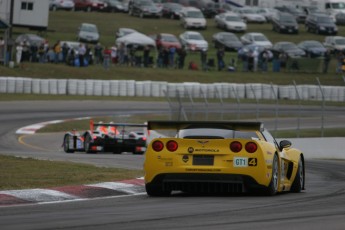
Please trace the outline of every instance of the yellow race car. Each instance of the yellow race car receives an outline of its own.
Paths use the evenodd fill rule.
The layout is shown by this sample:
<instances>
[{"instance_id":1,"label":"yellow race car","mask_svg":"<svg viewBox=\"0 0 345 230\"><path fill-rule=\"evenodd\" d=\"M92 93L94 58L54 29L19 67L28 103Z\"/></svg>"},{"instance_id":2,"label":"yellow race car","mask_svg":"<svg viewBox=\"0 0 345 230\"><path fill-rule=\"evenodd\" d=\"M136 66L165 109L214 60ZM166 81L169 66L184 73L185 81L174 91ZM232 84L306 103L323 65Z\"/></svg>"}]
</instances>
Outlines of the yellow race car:
<instances>
[{"instance_id":1,"label":"yellow race car","mask_svg":"<svg viewBox=\"0 0 345 230\"><path fill-rule=\"evenodd\" d=\"M298 192L304 191L305 179L305 165L303 153L299 150L291 147L291 141L283 140L278 144L275 138L263 126L262 122L203 121L148 121L148 135L152 140L148 143L144 164L146 193L150 196L168 196L174 191L180 191L190 193L219 193L223 194L249 192L258 192L270 195L285 191Z\"/></svg>"}]
</instances>

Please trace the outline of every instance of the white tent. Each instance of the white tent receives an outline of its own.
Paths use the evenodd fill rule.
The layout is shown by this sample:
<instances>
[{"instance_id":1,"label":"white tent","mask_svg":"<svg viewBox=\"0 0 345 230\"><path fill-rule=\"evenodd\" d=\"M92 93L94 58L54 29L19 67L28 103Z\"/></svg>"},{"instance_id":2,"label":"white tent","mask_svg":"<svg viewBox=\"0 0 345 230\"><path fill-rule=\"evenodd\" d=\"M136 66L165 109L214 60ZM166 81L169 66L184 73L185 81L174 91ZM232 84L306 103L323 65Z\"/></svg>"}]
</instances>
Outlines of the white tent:
<instances>
[{"instance_id":1,"label":"white tent","mask_svg":"<svg viewBox=\"0 0 345 230\"><path fill-rule=\"evenodd\" d=\"M141 47L146 46L156 47L156 45L155 41L151 38L141 33L135 32L134 32L119 38L116 41L117 46L118 46L122 43L123 43L127 46L137 46Z\"/></svg>"}]
</instances>

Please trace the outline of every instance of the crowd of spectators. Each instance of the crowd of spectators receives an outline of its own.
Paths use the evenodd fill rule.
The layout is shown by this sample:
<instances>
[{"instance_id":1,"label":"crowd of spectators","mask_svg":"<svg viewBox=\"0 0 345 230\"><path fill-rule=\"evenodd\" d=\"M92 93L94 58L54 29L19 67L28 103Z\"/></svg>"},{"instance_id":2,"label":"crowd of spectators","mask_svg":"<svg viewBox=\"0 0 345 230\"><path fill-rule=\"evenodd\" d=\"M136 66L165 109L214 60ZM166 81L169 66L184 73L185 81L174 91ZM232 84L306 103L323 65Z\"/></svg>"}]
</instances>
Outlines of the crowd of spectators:
<instances>
[{"instance_id":1,"label":"crowd of spectators","mask_svg":"<svg viewBox=\"0 0 345 230\"><path fill-rule=\"evenodd\" d=\"M23 63L27 62L50 63L64 63L68 65L81 67L93 64L97 65L102 64L105 69L109 69L111 65L121 65L126 66L168 68L183 69L186 67L185 62L188 53L184 48L178 49L174 47L157 47L157 50L152 47L148 46L141 47L137 46L127 46L123 44L104 47L100 43L92 45L81 43L77 43L73 46L67 42L56 41L52 46L46 41L38 46L34 42L31 46L25 41L16 45L16 50L15 61L19 67L23 67ZM193 60L189 62L187 68L191 70L200 70L207 71L213 68L222 71L267 72L271 66L273 72L286 71L287 68L294 70L298 70L300 66L299 62L289 62L289 56L283 52L274 55L270 50L266 49L260 52L256 49L237 56L232 55L226 62L226 54L224 48L219 47L214 58L208 58L207 50L200 50L200 61ZM345 58L343 53L339 52L336 57L337 63L337 72L343 72L345 69ZM327 73L329 69L329 64L333 56L328 50L323 59L322 73Z\"/></svg>"}]
</instances>

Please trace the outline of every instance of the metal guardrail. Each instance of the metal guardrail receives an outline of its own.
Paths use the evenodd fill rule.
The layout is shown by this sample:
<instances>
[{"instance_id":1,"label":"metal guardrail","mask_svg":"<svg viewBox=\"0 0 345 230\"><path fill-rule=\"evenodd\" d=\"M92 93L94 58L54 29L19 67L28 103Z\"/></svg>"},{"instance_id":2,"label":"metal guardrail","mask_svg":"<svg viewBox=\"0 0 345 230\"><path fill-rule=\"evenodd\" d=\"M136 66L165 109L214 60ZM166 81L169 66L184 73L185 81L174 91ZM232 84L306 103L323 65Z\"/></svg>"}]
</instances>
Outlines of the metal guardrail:
<instances>
[{"instance_id":1,"label":"metal guardrail","mask_svg":"<svg viewBox=\"0 0 345 230\"><path fill-rule=\"evenodd\" d=\"M234 85L227 89L229 94L224 95L220 88L215 88L214 93L207 92L204 88L200 88L200 94L193 94L198 97L192 97L193 93L189 90L176 89L177 92L169 91L169 88L164 92L169 103L171 114L171 118L181 120L214 120L253 119L257 120L264 119L271 119L271 128L275 132L282 127L278 127L282 118L292 118L296 120L296 135L300 138L300 133L303 128L301 123L306 115L304 113L304 108L301 102L305 102L306 86L297 85L294 80L290 88L294 95L293 100L297 103L293 103L295 108L292 113L289 109L281 105L281 100L286 100L284 93L280 92L281 88L272 84L263 86L258 84L248 84L245 98L241 97L241 93L239 93ZM325 102L332 101L330 97L336 95L329 92L332 88L322 86L320 80L316 78L317 85L310 86L311 94L310 100L319 102L311 106L313 109L312 115L315 119L319 119L320 125L320 136L324 137L327 107ZM345 92L342 92L340 96L342 96L334 101L345 102ZM245 108L244 104L249 104L249 109ZM271 102L267 103L267 98L271 98ZM257 89L261 86L261 90ZM248 98L252 100L244 100ZM282 98L280 94L284 95Z\"/></svg>"}]
</instances>

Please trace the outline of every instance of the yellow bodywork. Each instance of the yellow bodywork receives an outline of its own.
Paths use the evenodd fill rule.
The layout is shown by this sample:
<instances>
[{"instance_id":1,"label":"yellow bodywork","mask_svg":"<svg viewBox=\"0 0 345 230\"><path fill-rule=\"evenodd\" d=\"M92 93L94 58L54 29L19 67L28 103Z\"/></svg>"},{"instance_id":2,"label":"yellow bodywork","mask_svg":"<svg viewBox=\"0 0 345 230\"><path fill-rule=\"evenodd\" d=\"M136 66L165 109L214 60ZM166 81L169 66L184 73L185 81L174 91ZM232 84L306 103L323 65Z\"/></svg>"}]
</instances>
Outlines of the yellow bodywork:
<instances>
[{"instance_id":1,"label":"yellow bodywork","mask_svg":"<svg viewBox=\"0 0 345 230\"><path fill-rule=\"evenodd\" d=\"M295 177L297 171L300 152L295 149L285 149L281 152L273 145L265 141L260 140L238 139L191 139L169 138L156 138L151 141L147 148L146 157L144 164L145 176L145 183L149 183L157 176L161 174L178 173L199 174L197 173L218 174L228 174L243 175L251 177L259 184L266 187L269 186L272 175L272 164L274 155L277 154L279 161L279 171L280 177L278 191L288 191ZM253 153L247 153L243 147L240 152L235 153L230 150L230 143L234 141L239 141L244 147L247 142L253 142L257 143L258 147L257 151ZM157 152L152 149L152 143L159 139L165 146L168 141L175 140L178 144L178 149L174 152L170 152L165 147L162 151ZM201 165L197 162L193 163L194 159L200 159L200 161L210 165ZM290 164L290 172L288 172Z\"/></svg>"}]
</instances>

